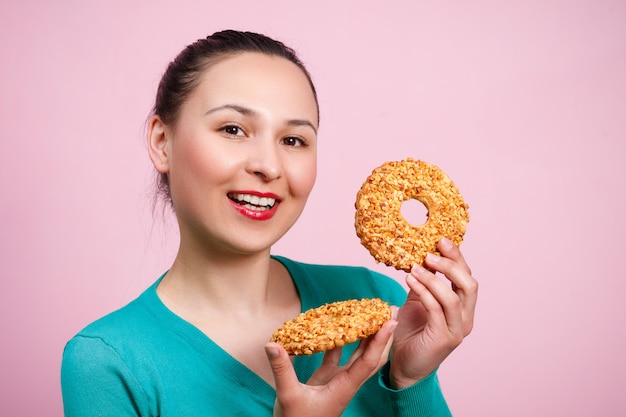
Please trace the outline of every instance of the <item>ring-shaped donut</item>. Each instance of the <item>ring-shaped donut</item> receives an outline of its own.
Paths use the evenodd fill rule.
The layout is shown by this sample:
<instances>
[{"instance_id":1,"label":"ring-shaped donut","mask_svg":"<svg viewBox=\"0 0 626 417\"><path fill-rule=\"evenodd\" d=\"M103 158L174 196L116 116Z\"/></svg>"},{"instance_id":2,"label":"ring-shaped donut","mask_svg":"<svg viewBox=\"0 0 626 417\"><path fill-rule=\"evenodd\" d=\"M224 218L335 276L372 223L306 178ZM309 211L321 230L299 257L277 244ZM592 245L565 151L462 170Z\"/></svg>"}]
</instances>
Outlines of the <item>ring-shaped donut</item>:
<instances>
[{"instance_id":1,"label":"ring-shaped donut","mask_svg":"<svg viewBox=\"0 0 626 417\"><path fill-rule=\"evenodd\" d=\"M387 162L373 170L357 194L355 222L356 233L364 247L368 249L377 262L408 272L414 264L423 265L427 253L439 254L437 244L441 238L446 237L457 246L461 244L469 220L468 207L458 189L446 174L436 166L422 161L409 158L398 162ZM428 210L426 222L422 225L413 225L405 220L400 211L402 204L409 199L419 200Z\"/></svg>"}]
</instances>

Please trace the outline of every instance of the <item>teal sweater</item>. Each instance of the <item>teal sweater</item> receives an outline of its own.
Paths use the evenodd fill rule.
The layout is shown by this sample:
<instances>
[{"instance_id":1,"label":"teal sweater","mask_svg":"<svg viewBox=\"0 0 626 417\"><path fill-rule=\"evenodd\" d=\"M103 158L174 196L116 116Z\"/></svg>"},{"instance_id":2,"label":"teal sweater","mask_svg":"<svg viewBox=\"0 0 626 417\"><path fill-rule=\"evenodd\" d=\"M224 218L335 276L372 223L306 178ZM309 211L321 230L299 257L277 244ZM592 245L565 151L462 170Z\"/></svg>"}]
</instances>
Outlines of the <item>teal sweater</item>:
<instances>
[{"instance_id":1,"label":"teal sweater","mask_svg":"<svg viewBox=\"0 0 626 417\"><path fill-rule=\"evenodd\" d=\"M159 299L155 290L160 279L134 301L88 326L67 343L63 356L61 379L65 416L173 416L271 416L276 391L262 379L223 350L202 332L170 311ZM364 268L313 265L298 263L282 257L274 257L287 268L300 294L303 311L330 302L363 297L379 297L399 307L407 296L401 286L390 278ZM451 416L434 373L410 388L395 391L387 386L387 366L365 383L344 412L343 416ZM322 354L295 357L294 367L301 381L306 381L321 363ZM356 347L356 343L343 348L344 361Z\"/></svg>"}]
</instances>

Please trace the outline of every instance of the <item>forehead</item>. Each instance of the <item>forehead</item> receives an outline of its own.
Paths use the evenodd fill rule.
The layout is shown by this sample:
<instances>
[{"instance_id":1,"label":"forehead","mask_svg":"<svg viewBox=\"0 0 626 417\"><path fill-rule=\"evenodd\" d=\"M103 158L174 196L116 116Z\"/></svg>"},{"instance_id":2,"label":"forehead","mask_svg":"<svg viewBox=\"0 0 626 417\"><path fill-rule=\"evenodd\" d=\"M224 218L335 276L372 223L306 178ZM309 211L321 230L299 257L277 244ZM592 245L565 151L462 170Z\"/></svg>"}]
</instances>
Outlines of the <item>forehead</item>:
<instances>
[{"instance_id":1,"label":"forehead","mask_svg":"<svg viewBox=\"0 0 626 417\"><path fill-rule=\"evenodd\" d=\"M311 118L317 125L317 104L307 76L296 64L284 58L260 53L246 52L224 58L206 69L194 94L195 98L207 106L221 104L225 101L248 106L265 108L285 111L289 109L293 112Z\"/></svg>"}]
</instances>

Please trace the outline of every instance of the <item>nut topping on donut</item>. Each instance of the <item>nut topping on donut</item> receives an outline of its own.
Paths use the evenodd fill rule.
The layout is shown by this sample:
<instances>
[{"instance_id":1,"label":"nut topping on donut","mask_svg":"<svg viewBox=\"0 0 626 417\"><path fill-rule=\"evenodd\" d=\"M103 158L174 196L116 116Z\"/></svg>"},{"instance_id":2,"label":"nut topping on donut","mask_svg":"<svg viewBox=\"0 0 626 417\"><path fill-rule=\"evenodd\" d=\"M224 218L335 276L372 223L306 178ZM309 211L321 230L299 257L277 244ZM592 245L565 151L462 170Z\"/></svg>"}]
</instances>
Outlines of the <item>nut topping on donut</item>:
<instances>
[{"instance_id":1,"label":"nut topping on donut","mask_svg":"<svg viewBox=\"0 0 626 417\"><path fill-rule=\"evenodd\" d=\"M399 162L387 162L374 170L357 193L355 223L357 235L376 261L408 272L414 264L422 265L427 254L432 253L438 254L437 243L444 236L457 245L461 244L469 221L468 206L452 181L441 169L425 162L409 158ZM402 217L400 210L403 202L413 198L423 203L428 211L426 224L416 226L411 224Z\"/></svg>"},{"instance_id":2,"label":"nut topping on donut","mask_svg":"<svg viewBox=\"0 0 626 417\"><path fill-rule=\"evenodd\" d=\"M283 346L289 355L307 355L328 350L366 338L378 332L384 323L391 318L391 310L388 303L376 298L365 298L360 300L351 300L335 302L311 309L284 323L280 328L275 331L270 340Z\"/></svg>"}]
</instances>

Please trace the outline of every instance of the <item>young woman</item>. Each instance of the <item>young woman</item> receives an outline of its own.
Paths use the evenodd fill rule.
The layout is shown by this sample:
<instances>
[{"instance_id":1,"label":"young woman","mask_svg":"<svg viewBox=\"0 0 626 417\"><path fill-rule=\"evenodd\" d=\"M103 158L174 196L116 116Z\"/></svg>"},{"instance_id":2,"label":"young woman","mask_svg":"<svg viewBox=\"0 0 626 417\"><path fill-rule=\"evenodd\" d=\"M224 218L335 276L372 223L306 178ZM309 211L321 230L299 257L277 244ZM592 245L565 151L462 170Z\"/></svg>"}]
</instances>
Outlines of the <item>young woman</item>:
<instances>
[{"instance_id":1,"label":"young woman","mask_svg":"<svg viewBox=\"0 0 626 417\"><path fill-rule=\"evenodd\" d=\"M256 33L224 31L200 40L184 49L167 69L160 83L148 132L148 152L159 176L159 190L175 211L180 231L180 248L170 269L133 302L88 326L66 344L62 366L62 388L66 416L325 416L450 416L438 383L436 369L471 330L478 287L459 249L445 239L440 242L441 257L430 255L426 265L449 279L449 285L424 268L416 266L407 277L409 296L394 280L364 268L305 264L270 254L271 247L292 226L301 213L315 181L319 106L311 78L293 51L277 41ZM396 306L393 317L375 336L358 343L311 356L290 358L281 346L267 342L275 329L302 311L330 302L362 297L379 297Z\"/></svg>"}]
</instances>

